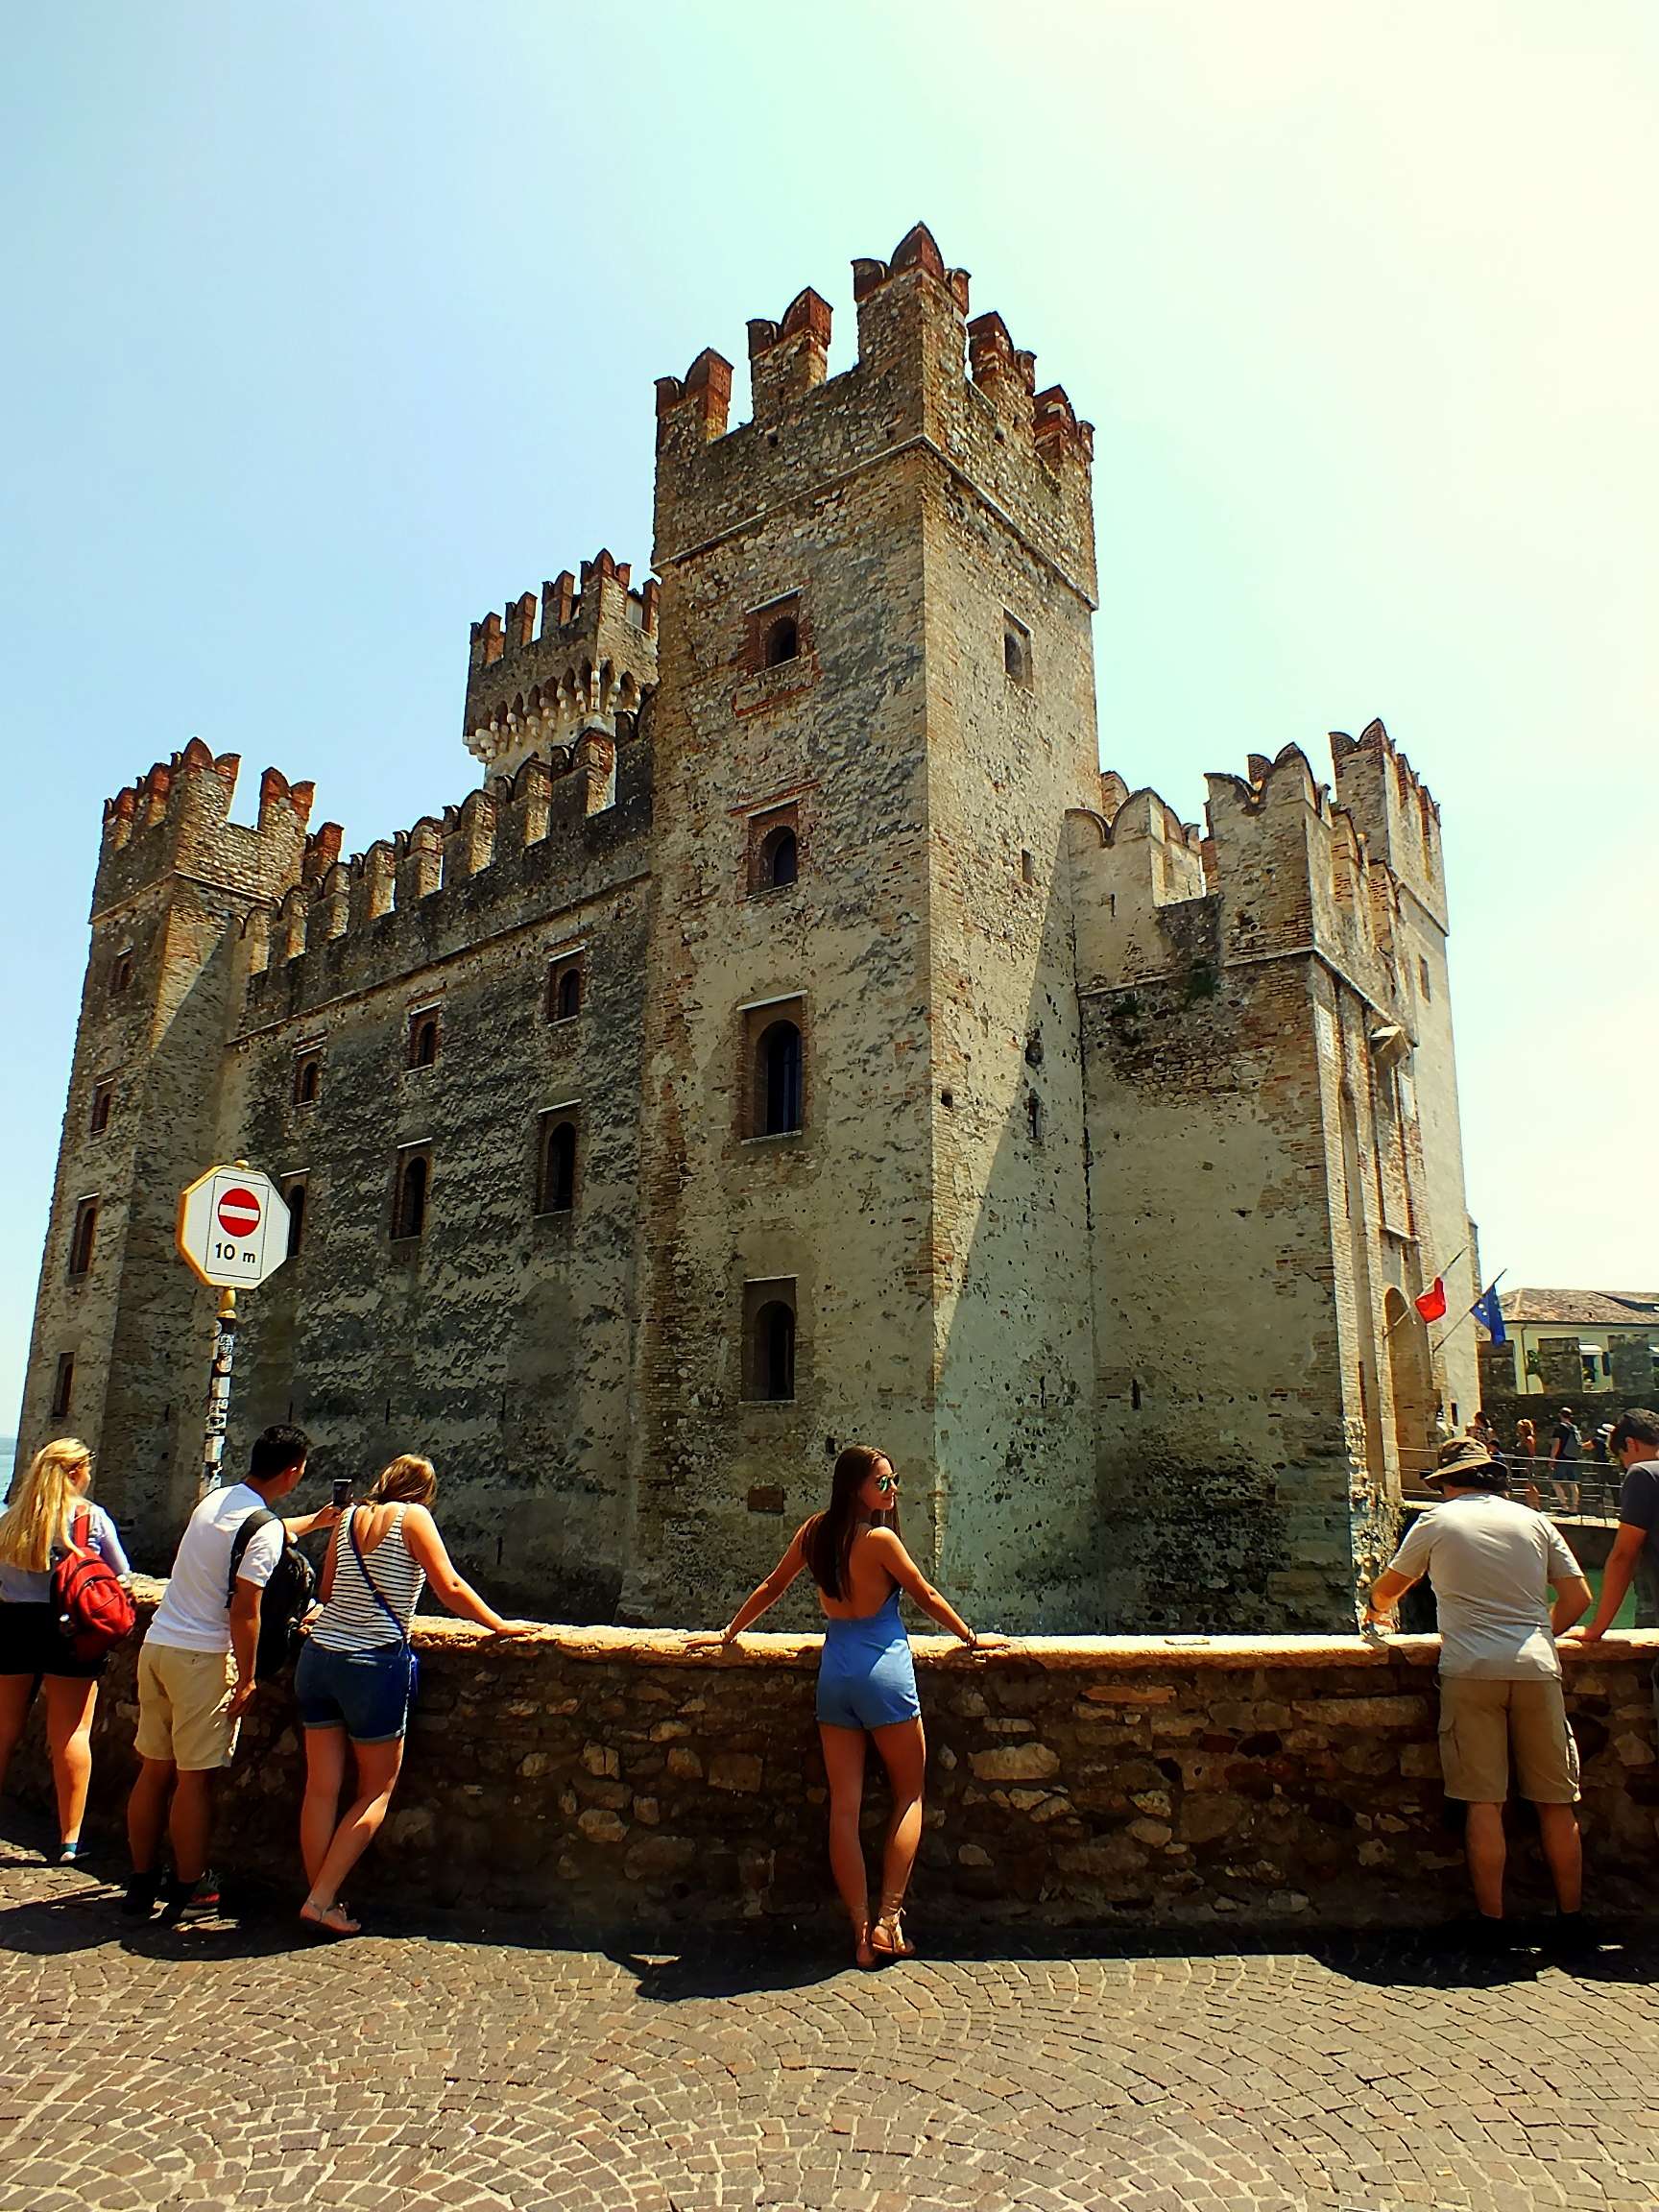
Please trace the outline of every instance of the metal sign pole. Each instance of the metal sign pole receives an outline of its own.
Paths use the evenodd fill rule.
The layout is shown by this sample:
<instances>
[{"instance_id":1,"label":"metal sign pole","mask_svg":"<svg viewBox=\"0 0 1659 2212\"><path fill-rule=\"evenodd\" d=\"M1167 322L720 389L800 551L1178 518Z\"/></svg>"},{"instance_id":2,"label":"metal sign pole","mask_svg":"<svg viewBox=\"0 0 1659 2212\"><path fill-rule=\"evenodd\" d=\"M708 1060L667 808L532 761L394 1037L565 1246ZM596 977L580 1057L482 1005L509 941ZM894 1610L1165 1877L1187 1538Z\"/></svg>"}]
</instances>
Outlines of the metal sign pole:
<instances>
[{"instance_id":1,"label":"metal sign pole","mask_svg":"<svg viewBox=\"0 0 1659 2212\"><path fill-rule=\"evenodd\" d=\"M235 1289L228 1287L222 1290L215 1325L206 1412L204 1445L199 1498L221 1485L237 1324Z\"/></svg>"}]
</instances>

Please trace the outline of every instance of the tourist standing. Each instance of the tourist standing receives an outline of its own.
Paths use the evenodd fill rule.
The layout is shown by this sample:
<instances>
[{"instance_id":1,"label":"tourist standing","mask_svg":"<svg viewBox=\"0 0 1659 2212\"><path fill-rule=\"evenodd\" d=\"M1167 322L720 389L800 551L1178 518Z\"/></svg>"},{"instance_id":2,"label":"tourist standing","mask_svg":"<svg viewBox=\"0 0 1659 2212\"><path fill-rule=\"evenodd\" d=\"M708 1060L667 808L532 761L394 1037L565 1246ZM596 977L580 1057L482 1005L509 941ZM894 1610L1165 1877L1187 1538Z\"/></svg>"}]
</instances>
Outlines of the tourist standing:
<instances>
[{"instance_id":1,"label":"tourist standing","mask_svg":"<svg viewBox=\"0 0 1659 2212\"><path fill-rule=\"evenodd\" d=\"M172 1844L173 1869L163 1899L168 1917L216 1901L206 1875L213 1773L230 1765L242 1714L253 1696L263 1593L279 1561L286 1540L333 1527L339 1516L334 1506L282 1523L270 1509L302 1479L310 1439L297 1427L279 1424L263 1430L252 1445L247 1480L209 1493L194 1509L180 1545L166 1589L139 1654L136 1749L141 1765L127 1809L132 1866L123 1910L135 1916L148 1915L163 1888L158 1863L164 1825ZM231 1584L232 1551L242 1525L254 1515L267 1516L246 1541Z\"/></svg>"},{"instance_id":2,"label":"tourist standing","mask_svg":"<svg viewBox=\"0 0 1659 2212\"><path fill-rule=\"evenodd\" d=\"M132 1572L114 1523L103 1507L87 1503L93 1463L88 1446L75 1438L61 1438L36 1453L0 1515L0 1786L24 1726L36 1681L42 1685L47 1739L59 1817L59 1862L71 1863L78 1855L91 1769L91 1731L104 1658L79 1659L60 1628L51 1587L54 1567L73 1550L94 1552L123 1579Z\"/></svg>"},{"instance_id":3,"label":"tourist standing","mask_svg":"<svg viewBox=\"0 0 1659 2212\"><path fill-rule=\"evenodd\" d=\"M1585 1643L1599 1642L1614 1623L1633 1579L1640 1577L1638 1625L1648 1626L1659 1623L1642 1617L1654 1611L1652 1594L1659 1581L1659 1413L1639 1407L1628 1409L1613 1427L1609 1452L1624 1470L1619 1507L1619 1526L1603 1575L1600 1596L1593 1618L1576 1636ZM1656 1719L1659 1715L1659 1671L1654 1674Z\"/></svg>"},{"instance_id":4,"label":"tourist standing","mask_svg":"<svg viewBox=\"0 0 1659 2212\"><path fill-rule=\"evenodd\" d=\"M296 1692L306 1743L306 1783L301 1819L301 1849L309 1888L300 1915L309 1929L345 1937L361 1932L339 1899L341 1886L379 1830L398 1777L418 1666L410 1643L411 1621L425 1583L447 1609L503 1638L530 1634L537 1623L501 1619L455 1572L429 1508L438 1478L429 1460L408 1454L392 1460L373 1483L364 1503L349 1507L334 1532L318 1588L321 1601L296 1671ZM356 1794L343 1817L339 1812L349 1741L354 1760Z\"/></svg>"},{"instance_id":5,"label":"tourist standing","mask_svg":"<svg viewBox=\"0 0 1659 2212\"><path fill-rule=\"evenodd\" d=\"M1524 1502L1535 1510L1540 1502L1537 1480L1537 1441L1535 1426L1530 1419L1523 1417L1517 1420L1513 1456L1524 1486Z\"/></svg>"},{"instance_id":6,"label":"tourist standing","mask_svg":"<svg viewBox=\"0 0 1659 2212\"><path fill-rule=\"evenodd\" d=\"M1577 1751L1566 1717L1555 1640L1591 1605L1591 1587L1567 1545L1550 1520L1503 1497L1504 1473L1473 1439L1447 1444L1425 1480L1440 1489L1442 1501L1417 1519L1371 1594L1368 1619L1389 1617L1405 1593L1427 1572L1433 1585L1441 1631L1439 1746L1446 1793L1467 1806L1465 1848L1479 1913L1493 1924L1503 1917L1504 1815L1512 1753L1521 1793L1533 1803L1561 1915L1577 1914L1581 1900L1581 1844L1574 1808L1578 1795Z\"/></svg>"},{"instance_id":7,"label":"tourist standing","mask_svg":"<svg viewBox=\"0 0 1659 2212\"><path fill-rule=\"evenodd\" d=\"M1577 1515L1580 1502L1576 1469L1580 1438L1571 1407L1563 1407L1559 1409L1549 1457L1554 1501L1566 1513Z\"/></svg>"},{"instance_id":8,"label":"tourist standing","mask_svg":"<svg viewBox=\"0 0 1659 2212\"><path fill-rule=\"evenodd\" d=\"M849 1446L835 1459L829 1506L800 1527L775 1569L745 1600L718 1641L728 1647L791 1586L804 1569L811 1574L827 1622L817 1690L817 1719L830 1795L830 1860L836 1885L853 1925L856 1963L913 1956L901 1915L923 1828L926 1744L910 1648L899 1609L902 1592L972 1650L1002 1645L1007 1639L976 1635L914 1565L899 1534L899 1479L886 1455L866 1446ZM891 1799L879 1913L870 1921L867 1877L859 1828L867 1740L873 1740L888 1774Z\"/></svg>"}]
</instances>

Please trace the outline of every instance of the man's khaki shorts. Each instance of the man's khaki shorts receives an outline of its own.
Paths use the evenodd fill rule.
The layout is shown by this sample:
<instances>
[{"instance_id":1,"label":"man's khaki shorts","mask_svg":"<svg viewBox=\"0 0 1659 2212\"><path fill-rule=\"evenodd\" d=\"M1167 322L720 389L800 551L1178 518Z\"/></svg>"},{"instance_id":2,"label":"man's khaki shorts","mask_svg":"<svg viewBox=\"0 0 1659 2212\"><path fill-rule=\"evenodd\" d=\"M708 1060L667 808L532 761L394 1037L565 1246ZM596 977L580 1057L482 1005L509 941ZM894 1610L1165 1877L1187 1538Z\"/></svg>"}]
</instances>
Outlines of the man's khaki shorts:
<instances>
[{"instance_id":1,"label":"man's khaki shorts","mask_svg":"<svg viewBox=\"0 0 1659 2212\"><path fill-rule=\"evenodd\" d=\"M228 1710L236 1676L232 1654L199 1652L150 1641L141 1647L137 1671L139 1715L134 1746L140 1758L173 1762L181 1771L205 1771L229 1766L234 1751L238 1726L230 1721Z\"/></svg>"},{"instance_id":2,"label":"man's khaki shorts","mask_svg":"<svg viewBox=\"0 0 1659 2212\"><path fill-rule=\"evenodd\" d=\"M1473 1803L1503 1804L1509 1791L1509 1755L1512 1746L1520 1792L1535 1804L1573 1804L1579 1797L1579 1766L1576 1746L1567 1720L1560 1682L1554 1679L1500 1680L1456 1676L1440 1679L1439 1749L1446 1792L1452 1798Z\"/></svg>"}]
</instances>

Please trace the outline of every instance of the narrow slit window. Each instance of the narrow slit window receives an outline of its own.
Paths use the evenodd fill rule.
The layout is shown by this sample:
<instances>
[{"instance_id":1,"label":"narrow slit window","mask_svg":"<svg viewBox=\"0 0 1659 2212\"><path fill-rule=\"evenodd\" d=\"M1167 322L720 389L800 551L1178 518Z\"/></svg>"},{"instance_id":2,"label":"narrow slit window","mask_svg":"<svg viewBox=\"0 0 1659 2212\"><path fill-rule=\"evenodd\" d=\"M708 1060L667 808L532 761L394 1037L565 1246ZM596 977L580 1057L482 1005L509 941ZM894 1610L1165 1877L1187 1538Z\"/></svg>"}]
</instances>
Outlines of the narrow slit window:
<instances>
[{"instance_id":1,"label":"narrow slit window","mask_svg":"<svg viewBox=\"0 0 1659 2212\"><path fill-rule=\"evenodd\" d=\"M437 1062L440 1046L440 1020L436 1011L424 1010L410 1017L408 1065L413 1070L430 1068Z\"/></svg>"},{"instance_id":2,"label":"narrow slit window","mask_svg":"<svg viewBox=\"0 0 1659 2212\"><path fill-rule=\"evenodd\" d=\"M582 960L578 957L569 957L555 963L549 973L547 1001L547 1018L550 1022L572 1021L581 1013L584 983Z\"/></svg>"},{"instance_id":3,"label":"narrow slit window","mask_svg":"<svg viewBox=\"0 0 1659 2212\"><path fill-rule=\"evenodd\" d=\"M77 1207L71 1238L67 1271L71 1278L84 1278L91 1269L96 1235L99 1202L96 1197L87 1197L80 1201Z\"/></svg>"},{"instance_id":4,"label":"narrow slit window","mask_svg":"<svg viewBox=\"0 0 1659 2212\"><path fill-rule=\"evenodd\" d=\"M306 1107L315 1104L320 1095L322 1068L322 1054L317 1051L308 1051L297 1055L294 1068L293 1099L296 1106Z\"/></svg>"},{"instance_id":5,"label":"narrow slit window","mask_svg":"<svg viewBox=\"0 0 1659 2212\"><path fill-rule=\"evenodd\" d=\"M537 1212L543 1215L568 1214L574 1212L577 1187L577 1129L575 1119L566 1111L542 1116Z\"/></svg>"},{"instance_id":6,"label":"narrow slit window","mask_svg":"<svg viewBox=\"0 0 1659 2212\"><path fill-rule=\"evenodd\" d=\"M427 1219L430 1190L430 1158L424 1152L412 1152L400 1160L397 1178L393 1234L397 1240L419 1239L423 1237Z\"/></svg>"},{"instance_id":7,"label":"narrow slit window","mask_svg":"<svg viewBox=\"0 0 1659 2212\"><path fill-rule=\"evenodd\" d=\"M289 1210L289 1224L285 1257L292 1260L300 1253L304 1242L307 1202L307 1188L303 1179L295 1179L285 1187L283 1195Z\"/></svg>"},{"instance_id":8,"label":"narrow slit window","mask_svg":"<svg viewBox=\"0 0 1659 2212\"><path fill-rule=\"evenodd\" d=\"M1005 613L1003 619L1003 651L1005 674L1009 681L1023 688L1030 688L1032 682L1032 659L1030 631L1011 613Z\"/></svg>"},{"instance_id":9,"label":"narrow slit window","mask_svg":"<svg viewBox=\"0 0 1659 2212\"><path fill-rule=\"evenodd\" d=\"M88 1125L88 1134L95 1137L107 1131L111 1116L114 1092L113 1078L97 1083L92 1094Z\"/></svg>"},{"instance_id":10,"label":"narrow slit window","mask_svg":"<svg viewBox=\"0 0 1659 2212\"><path fill-rule=\"evenodd\" d=\"M756 1068L757 1117L757 1134L770 1136L798 1132L803 1125L803 1044L801 1030L792 1020L777 1020L768 1024L759 1038Z\"/></svg>"},{"instance_id":11,"label":"narrow slit window","mask_svg":"<svg viewBox=\"0 0 1659 2212\"><path fill-rule=\"evenodd\" d=\"M50 1412L54 1420L63 1420L70 1412L73 1393L74 1355L66 1352L60 1355L57 1360Z\"/></svg>"},{"instance_id":12,"label":"narrow slit window","mask_svg":"<svg viewBox=\"0 0 1659 2212\"><path fill-rule=\"evenodd\" d=\"M109 982L110 997L119 996L127 992L132 983L134 972L134 956L132 950L126 949L117 954L111 968Z\"/></svg>"}]
</instances>

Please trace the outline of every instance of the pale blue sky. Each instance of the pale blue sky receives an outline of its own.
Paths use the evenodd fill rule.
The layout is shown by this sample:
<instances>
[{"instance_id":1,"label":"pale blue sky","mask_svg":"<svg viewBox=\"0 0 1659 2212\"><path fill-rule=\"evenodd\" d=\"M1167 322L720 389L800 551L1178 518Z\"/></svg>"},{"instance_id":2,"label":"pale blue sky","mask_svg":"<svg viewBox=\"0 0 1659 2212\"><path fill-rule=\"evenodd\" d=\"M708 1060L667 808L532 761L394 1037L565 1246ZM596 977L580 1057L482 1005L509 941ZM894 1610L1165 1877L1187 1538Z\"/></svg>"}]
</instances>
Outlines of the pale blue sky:
<instances>
[{"instance_id":1,"label":"pale blue sky","mask_svg":"<svg viewBox=\"0 0 1659 2212\"><path fill-rule=\"evenodd\" d=\"M1096 625L1103 758L1193 815L1205 772L1298 740L1322 766L1324 733L1382 715L1444 805L1469 1186L1488 1266L1516 1282L1656 1286L1652 766L1656 460L1652 260L1659 37L1652 7L1182 1L1016 11L980 1L570 11L547 7L66 5L13 19L0 101L0 215L12 313L0 379L9 465L0 570L9 830L0 912L12 1077L0 1098L0 1427L16 1406L72 1039L102 800L193 734L244 756L243 815L264 763L312 779L353 849L464 793L476 779L458 736L469 621L607 543L642 573L648 558L653 383L710 343L742 364L745 325L814 283L837 307L836 366L852 358L851 257L885 254L918 215L1095 425L1102 605Z\"/></svg>"}]
</instances>

